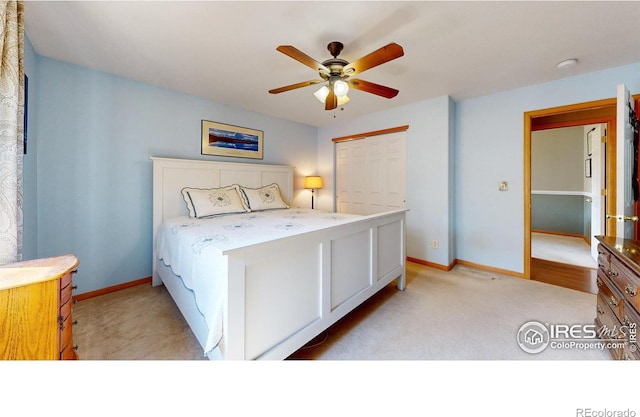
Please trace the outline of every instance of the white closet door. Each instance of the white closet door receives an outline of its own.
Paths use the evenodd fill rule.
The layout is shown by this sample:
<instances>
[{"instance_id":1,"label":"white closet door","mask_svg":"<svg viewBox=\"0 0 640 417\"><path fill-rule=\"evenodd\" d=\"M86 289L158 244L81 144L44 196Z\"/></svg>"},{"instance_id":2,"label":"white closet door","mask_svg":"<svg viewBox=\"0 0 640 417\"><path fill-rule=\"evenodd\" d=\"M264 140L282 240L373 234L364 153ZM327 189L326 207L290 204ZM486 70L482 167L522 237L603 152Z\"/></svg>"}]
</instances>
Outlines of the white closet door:
<instances>
[{"instance_id":1,"label":"white closet door","mask_svg":"<svg viewBox=\"0 0 640 417\"><path fill-rule=\"evenodd\" d=\"M360 214L373 214L398 209L406 209L406 132L397 132L389 134L336 143L336 211L343 213Z\"/></svg>"}]
</instances>

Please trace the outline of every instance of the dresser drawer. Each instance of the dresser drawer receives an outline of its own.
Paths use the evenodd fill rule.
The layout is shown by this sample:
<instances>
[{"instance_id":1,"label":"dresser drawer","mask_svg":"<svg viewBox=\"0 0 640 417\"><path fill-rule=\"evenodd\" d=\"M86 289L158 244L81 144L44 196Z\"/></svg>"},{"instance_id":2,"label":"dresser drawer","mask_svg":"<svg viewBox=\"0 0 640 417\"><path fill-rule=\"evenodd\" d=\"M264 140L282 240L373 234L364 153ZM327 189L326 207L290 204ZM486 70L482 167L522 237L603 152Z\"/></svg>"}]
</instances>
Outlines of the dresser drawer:
<instances>
[{"instance_id":1,"label":"dresser drawer","mask_svg":"<svg viewBox=\"0 0 640 417\"><path fill-rule=\"evenodd\" d=\"M60 278L60 317L59 315L60 332L59 336L60 342L60 359L75 359L76 357L72 341L72 293L73 289L72 282L72 273L76 271L71 271Z\"/></svg>"},{"instance_id":2,"label":"dresser drawer","mask_svg":"<svg viewBox=\"0 0 640 417\"><path fill-rule=\"evenodd\" d=\"M622 336L620 323L610 307L607 298L606 300L600 292L597 298L597 315L595 321L598 338L607 344L608 349L612 357L617 360L622 358L622 344L619 345L615 343Z\"/></svg>"},{"instance_id":3,"label":"dresser drawer","mask_svg":"<svg viewBox=\"0 0 640 417\"><path fill-rule=\"evenodd\" d=\"M623 304L624 297L616 290L614 285L608 279L604 277L600 271L599 271L597 276L598 298L603 300L610 308L616 316L618 321L621 322L624 314L624 302Z\"/></svg>"},{"instance_id":4,"label":"dresser drawer","mask_svg":"<svg viewBox=\"0 0 640 417\"><path fill-rule=\"evenodd\" d=\"M611 255L609 251L600 243L598 246L598 268L607 275L609 270Z\"/></svg>"},{"instance_id":5,"label":"dresser drawer","mask_svg":"<svg viewBox=\"0 0 640 417\"><path fill-rule=\"evenodd\" d=\"M66 319L62 320L60 327L60 350L63 350L71 344L72 338L72 317L70 314Z\"/></svg>"},{"instance_id":6,"label":"dresser drawer","mask_svg":"<svg viewBox=\"0 0 640 417\"><path fill-rule=\"evenodd\" d=\"M613 282L618 288L628 302L636 309L640 309L640 305L638 293L638 288L640 285L640 279L627 267L620 262L614 257L611 262L609 276Z\"/></svg>"},{"instance_id":7,"label":"dresser drawer","mask_svg":"<svg viewBox=\"0 0 640 417\"><path fill-rule=\"evenodd\" d=\"M64 320L68 318L70 316L72 309L72 302L68 301L60 307L60 320Z\"/></svg>"},{"instance_id":8,"label":"dresser drawer","mask_svg":"<svg viewBox=\"0 0 640 417\"><path fill-rule=\"evenodd\" d=\"M61 282L60 299L60 304L63 305L67 303L71 300L72 294L72 285L69 284L64 287L62 287L62 283Z\"/></svg>"},{"instance_id":9,"label":"dresser drawer","mask_svg":"<svg viewBox=\"0 0 640 417\"><path fill-rule=\"evenodd\" d=\"M70 285L72 281L72 273L76 272L75 271L74 269L74 271L70 271L64 275L60 278L60 288L62 289Z\"/></svg>"},{"instance_id":10,"label":"dresser drawer","mask_svg":"<svg viewBox=\"0 0 640 417\"><path fill-rule=\"evenodd\" d=\"M60 354L60 359L65 360L74 360L78 359L76 352L74 347L70 345L67 345Z\"/></svg>"}]
</instances>

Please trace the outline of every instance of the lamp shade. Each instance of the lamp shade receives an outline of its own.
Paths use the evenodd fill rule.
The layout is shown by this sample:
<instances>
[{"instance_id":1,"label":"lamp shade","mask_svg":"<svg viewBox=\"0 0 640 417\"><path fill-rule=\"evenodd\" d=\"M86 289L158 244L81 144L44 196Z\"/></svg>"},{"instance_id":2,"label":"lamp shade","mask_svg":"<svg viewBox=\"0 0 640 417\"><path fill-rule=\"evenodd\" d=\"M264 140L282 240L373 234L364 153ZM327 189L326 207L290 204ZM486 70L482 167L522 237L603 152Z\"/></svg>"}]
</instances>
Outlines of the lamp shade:
<instances>
[{"instance_id":1,"label":"lamp shade","mask_svg":"<svg viewBox=\"0 0 640 417\"><path fill-rule=\"evenodd\" d=\"M320 102L324 104L329 93L329 89L327 86L323 86L313 94ZM337 100L337 105L341 105L345 104L351 100L345 93L342 95L338 95L336 92ZM346 85L347 84L341 81L340 82ZM346 87L347 91L348 91L348 86Z\"/></svg>"},{"instance_id":2,"label":"lamp shade","mask_svg":"<svg viewBox=\"0 0 640 417\"><path fill-rule=\"evenodd\" d=\"M307 176L306 178L305 176L304 188L307 189L318 189L322 188L323 184L322 183L322 178L319 176Z\"/></svg>"},{"instance_id":3,"label":"lamp shade","mask_svg":"<svg viewBox=\"0 0 640 417\"><path fill-rule=\"evenodd\" d=\"M326 97L327 97L329 93L329 88L326 86L324 86L322 87L314 93L315 96L320 102L325 103Z\"/></svg>"},{"instance_id":4,"label":"lamp shade","mask_svg":"<svg viewBox=\"0 0 640 417\"><path fill-rule=\"evenodd\" d=\"M338 80L334 82L334 87L333 85L334 93L339 97L345 96L348 92L349 88L347 83L341 80Z\"/></svg>"}]
</instances>

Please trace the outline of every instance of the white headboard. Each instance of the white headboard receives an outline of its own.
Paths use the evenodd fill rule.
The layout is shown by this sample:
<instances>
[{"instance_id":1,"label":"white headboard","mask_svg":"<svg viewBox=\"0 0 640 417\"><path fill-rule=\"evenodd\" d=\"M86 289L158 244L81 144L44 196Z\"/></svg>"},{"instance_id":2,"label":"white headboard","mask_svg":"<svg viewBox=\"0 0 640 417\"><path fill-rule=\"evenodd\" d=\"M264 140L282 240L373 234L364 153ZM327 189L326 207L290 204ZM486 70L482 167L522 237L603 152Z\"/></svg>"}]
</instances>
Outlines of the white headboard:
<instances>
[{"instance_id":1,"label":"white headboard","mask_svg":"<svg viewBox=\"0 0 640 417\"><path fill-rule=\"evenodd\" d=\"M153 240L154 253L157 229L164 219L189 214L182 196L181 191L183 187L204 188L214 188L236 184L247 187L256 188L274 183L278 184L285 200L291 205L293 198L293 167L289 166L261 164L240 163L151 157L153 168Z\"/></svg>"}]
</instances>

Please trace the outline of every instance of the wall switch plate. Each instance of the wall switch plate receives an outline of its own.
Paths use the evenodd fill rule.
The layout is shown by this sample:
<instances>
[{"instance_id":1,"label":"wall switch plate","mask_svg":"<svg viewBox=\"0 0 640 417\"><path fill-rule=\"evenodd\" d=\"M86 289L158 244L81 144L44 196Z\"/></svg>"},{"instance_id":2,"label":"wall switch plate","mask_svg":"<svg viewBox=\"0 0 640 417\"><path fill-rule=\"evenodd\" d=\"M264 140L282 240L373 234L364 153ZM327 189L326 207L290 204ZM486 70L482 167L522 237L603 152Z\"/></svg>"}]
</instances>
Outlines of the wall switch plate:
<instances>
[{"instance_id":1,"label":"wall switch plate","mask_svg":"<svg viewBox=\"0 0 640 417\"><path fill-rule=\"evenodd\" d=\"M438 248L438 242L437 240L433 240L432 243L432 248Z\"/></svg>"},{"instance_id":2,"label":"wall switch plate","mask_svg":"<svg viewBox=\"0 0 640 417\"><path fill-rule=\"evenodd\" d=\"M500 181L499 184L499 191L508 191L508 182L506 181Z\"/></svg>"}]
</instances>

